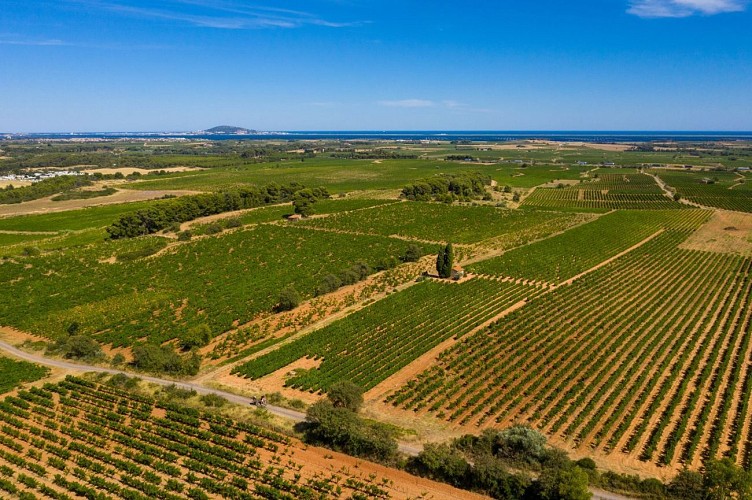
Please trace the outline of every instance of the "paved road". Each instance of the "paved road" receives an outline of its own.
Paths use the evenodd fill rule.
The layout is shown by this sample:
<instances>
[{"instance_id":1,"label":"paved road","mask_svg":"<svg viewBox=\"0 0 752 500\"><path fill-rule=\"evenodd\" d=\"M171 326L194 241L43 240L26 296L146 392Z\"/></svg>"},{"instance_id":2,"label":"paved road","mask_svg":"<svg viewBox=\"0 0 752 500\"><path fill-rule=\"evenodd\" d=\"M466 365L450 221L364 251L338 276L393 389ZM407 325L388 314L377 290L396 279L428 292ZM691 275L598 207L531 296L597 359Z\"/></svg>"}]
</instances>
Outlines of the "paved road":
<instances>
[{"instance_id":1,"label":"paved road","mask_svg":"<svg viewBox=\"0 0 752 500\"><path fill-rule=\"evenodd\" d=\"M250 398L189 382L166 379L105 367L82 364L61 360L48 358L41 355L26 352L0 340L0 349L18 358L42 365L78 372L93 372L115 374L121 374L138 377L143 380L164 386L174 385L180 388L194 390L200 394L214 394L222 397L233 403L244 405L250 405ZM305 413L294 410L268 404L266 408L272 414L297 422L305 421ZM629 500L631 498L590 487L594 500ZM399 451L407 455L416 456L422 451L423 447L418 444L398 443Z\"/></svg>"}]
</instances>

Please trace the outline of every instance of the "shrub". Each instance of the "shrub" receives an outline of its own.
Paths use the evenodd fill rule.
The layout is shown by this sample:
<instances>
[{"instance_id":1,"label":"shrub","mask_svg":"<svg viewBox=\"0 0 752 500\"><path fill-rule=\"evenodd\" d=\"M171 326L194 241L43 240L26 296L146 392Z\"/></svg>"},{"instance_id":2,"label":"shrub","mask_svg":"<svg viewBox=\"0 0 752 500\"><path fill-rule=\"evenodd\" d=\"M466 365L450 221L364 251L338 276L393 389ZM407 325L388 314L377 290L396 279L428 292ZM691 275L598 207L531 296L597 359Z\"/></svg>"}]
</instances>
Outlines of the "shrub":
<instances>
[{"instance_id":1,"label":"shrub","mask_svg":"<svg viewBox=\"0 0 752 500\"><path fill-rule=\"evenodd\" d=\"M415 262L419 260L423 256L423 252L420 246L414 244L410 244L407 248L402 258L403 262Z\"/></svg>"},{"instance_id":2,"label":"shrub","mask_svg":"<svg viewBox=\"0 0 752 500\"><path fill-rule=\"evenodd\" d=\"M279 300L277 305L275 309L278 311L287 311L297 308L301 301L301 298L298 292L292 287L285 287L280 293Z\"/></svg>"},{"instance_id":3,"label":"shrub","mask_svg":"<svg viewBox=\"0 0 752 500\"><path fill-rule=\"evenodd\" d=\"M242 226L242 222L237 218L230 218L232 219L228 219L225 223L225 227L229 229L230 228L235 228L240 227Z\"/></svg>"},{"instance_id":4,"label":"shrub","mask_svg":"<svg viewBox=\"0 0 752 500\"><path fill-rule=\"evenodd\" d=\"M162 346L151 344L144 344L133 348L133 366L142 370L175 374L182 374L193 375L197 373L200 366L200 357L194 353L187 357L183 358L177 354L171 346Z\"/></svg>"},{"instance_id":5,"label":"shrub","mask_svg":"<svg viewBox=\"0 0 752 500\"><path fill-rule=\"evenodd\" d=\"M28 247L24 247L22 251L22 255L29 257L35 257L40 255L41 253L40 249L36 247L26 246Z\"/></svg>"},{"instance_id":6,"label":"shrub","mask_svg":"<svg viewBox=\"0 0 752 500\"><path fill-rule=\"evenodd\" d=\"M540 462L545 456L547 452L546 447L546 439L544 435L528 426L516 425L498 432L493 444L494 448L494 454L516 461L527 462Z\"/></svg>"},{"instance_id":7,"label":"shrub","mask_svg":"<svg viewBox=\"0 0 752 500\"><path fill-rule=\"evenodd\" d=\"M227 399L223 397L213 393L208 393L210 394L202 395L199 399L204 405L208 407L221 407L228 403Z\"/></svg>"},{"instance_id":8,"label":"shrub","mask_svg":"<svg viewBox=\"0 0 752 500\"><path fill-rule=\"evenodd\" d=\"M450 484L457 487L466 487L470 482L471 467L462 454L455 449L445 444L427 443L417 457L410 461L409 468L421 475Z\"/></svg>"},{"instance_id":9,"label":"shrub","mask_svg":"<svg viewBox=\"0 0 752 500\"><path fill-rule=\"evenodd\" d=\"M336 407L329 401L324 400L311 405L307 411L305 431L306 440L311 443L318 444L323 444L351 455L382 461L393 461L396 456L398 447L392 429L382 424L363 420L355 412L343 407Z\"/></svg>"},{"instance_id":10,"label":"shrub","mask_svg":"<svg viewBox=\"0 0 752 500\"><path fill-rule=\"evenodd\" d=\"M329 274L322 279L322 281L316 291L317 295L323 295L337 290L342 284L340 278L332 274Z\"/></svg>"},{"instance_id":11,"label":"shrub","mask_svg":"<svg viewBox=\"0 0 752 500\"><path fill-rule=\"evenodd\" d=\"M223 230L222 226L218 224L214 223L209 225L205 228L205 233L209 235L217 234L222 232Z\"/></svg>"},{"instance_id":12,"label":"shrub","mask_svg":"<svg viewBox=\"0 0 752 500\"><path fill-rule=\"evenodd\" d=\"M192 235L191 231L186 230L179 233L178 234L178 238L177 236L178 241L188 241L192 239Z\"/></svg>"}]
</instances>

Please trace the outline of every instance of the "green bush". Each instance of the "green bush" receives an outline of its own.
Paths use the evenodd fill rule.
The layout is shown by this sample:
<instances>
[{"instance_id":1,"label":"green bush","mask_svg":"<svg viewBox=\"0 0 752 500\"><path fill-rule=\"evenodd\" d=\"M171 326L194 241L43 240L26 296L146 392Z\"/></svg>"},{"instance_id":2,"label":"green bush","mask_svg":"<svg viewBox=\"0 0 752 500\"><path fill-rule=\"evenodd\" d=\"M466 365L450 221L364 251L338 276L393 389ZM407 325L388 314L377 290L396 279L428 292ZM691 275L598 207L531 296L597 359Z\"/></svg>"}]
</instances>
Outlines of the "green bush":
<instances>
[{"instance_id":1,"label":"green bush","mask_svg":"<svg viewBox=\"0 0 752 500\"><path fill-rule=\"evenodd\" d=\"M363 389L359 386L349 381L341 381L333 384L326 393L329 400L335 408L344 408L357 413L360 409L364 401L363 394Z\"/></svg>"},{"instance_id":2,"label":"green bush","mask_svg":"<svg viewBox=\"0 0 752 500\"><path fill-rule=\"evenodd\" d=\"M275 309L280 312L283 311L288 311L296 308L300 304L301 300L300 294L292 287L286 287L280 292L279 301Z\"/></svg>"}]
</instances>

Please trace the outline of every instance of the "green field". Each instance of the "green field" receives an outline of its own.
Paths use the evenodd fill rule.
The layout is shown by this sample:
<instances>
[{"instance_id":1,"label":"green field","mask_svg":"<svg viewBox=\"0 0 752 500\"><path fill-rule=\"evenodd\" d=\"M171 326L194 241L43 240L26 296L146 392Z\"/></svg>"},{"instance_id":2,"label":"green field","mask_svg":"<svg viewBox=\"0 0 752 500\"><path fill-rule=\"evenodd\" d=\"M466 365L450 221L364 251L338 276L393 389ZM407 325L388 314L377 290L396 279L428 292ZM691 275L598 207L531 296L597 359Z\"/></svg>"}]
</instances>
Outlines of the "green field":
<instances>
[{"instance_id":1,"label":"green field","mask_svg":"<svg viewBox=\"0 0 752 500\"><path fill-rule=\"evenodd\" d=\"M332 383L348 380L370 389L446 339L452 337L459 338L506 309L519 302L536 296L542 290L538 287L497 282L493 280L476 279L460 284L445 284L433 281L426 281L376 303L339 321L236 368L235 372L253 379L267 375L303 357L311 357L322 360L319 368L298 373L288 381L289 385L303 389L326 390Z\"/></svg>"},{"instance_id":2,"label":"green field","mask_svg":"<svg viewBox=\"0 0 752 500\"><path fill-rule=\"evenodd\" d=\"M514 239L523 232L544 233L570 226L580 218L576 215L542 211L516 211L496 208L488 206L451 206L435 203L406 202L399 204L391 204L371 210L350 213L319 219L304 221L302 225L335 230L340 230L388 236L393 235L431 241L440 241L466 244L479 242L490 238L503 237Z\"/></svg>"},{"instance_id":3,"label":"green field","mask_svg":"<svg viewBox=\"0 0 752 500\"><path fill-rule=\"evenodd\" d=\"M50 254L0 265L0 280L7 284L0 300L0 315L4 323L49 336L59 335L73 322L80 323L82 330L95 335L100 341L117 345L130 345L145 337L150 341L159 342L182 336L186 330L199 324L207 324L215 335L230 329L234 322L246 323L257 313L270 310L277 302L280 290L290 283L305 297L309 297L327 274L336 274L362 260L375 269L384 258L396 258L403 254L408 244L404 241L377 236L364 236L323 232L288 226L262 226L180 244L174 250L152 258L129 260L113 264L102 262L112 256L139 255L155 239L146 237L124 242L104 242L87 249ZM55 274L55 280L47 279L51 272Z\"/></svg>"},{"instance_id":4,"label":"green field","mask_svg":"<svg viewBox=\"0 0 752 500\"><path fill-rule=\"evenodd\" d=\"M43 378L49 373L49 369L24 361L20 361L14 360L0 356L0 394L8 392L12 390L22 383L35 381Z\"/></svg>"},{"instance_id":5,"label":"green field","mask_svg":"<svg viewBox=\"0 0 752 500\"><path fill-rule=\"evenodd\" d=\"M602 216L596 220L572 229L562 234L508 252L498 257L483 261L468 267L470 271L484 274L541 280L556 283L575 276L637 244L660 230L684 227L696 229L710 216L710 212L699 210L675 211L618 211Z\"/></svg>"}]
</instances>

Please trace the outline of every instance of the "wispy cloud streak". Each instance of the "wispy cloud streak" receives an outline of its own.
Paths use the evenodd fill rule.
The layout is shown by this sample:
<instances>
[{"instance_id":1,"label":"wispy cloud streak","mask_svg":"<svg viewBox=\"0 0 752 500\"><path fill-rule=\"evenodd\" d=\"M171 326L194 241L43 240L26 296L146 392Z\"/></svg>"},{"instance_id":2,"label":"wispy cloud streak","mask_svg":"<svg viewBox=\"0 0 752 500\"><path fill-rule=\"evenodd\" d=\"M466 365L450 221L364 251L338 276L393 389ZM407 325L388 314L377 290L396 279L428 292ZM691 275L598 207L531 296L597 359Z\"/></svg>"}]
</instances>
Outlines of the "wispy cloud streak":
<instances>
[{"instance_id":1,"label":"wispy cloud streak","mask_svg":"<svg viewBox=\"0 0 752 500\"><path fill-rule=\"evenodd\" d=\"M103 10L127 16L147 19L171 21L197 27L235 30L273 28L297 28L305 26L318 26L334 28L357 26L364 22L335 22L321 18L309 12L254 5L246 5L224 1L192 0L162 0L153 2L147 7L134 6L115 1L93 0L68 0L72 2L93 9Z\"/></svg>"},{"instance_id":2,"label":"wispy cloud streak","mask_svg":"<svg viewBox=\"0 0 752 500\"><path fill-rule=\"evenodd\" d=\"M718 14L744 11L749 0L631 0L627 12L634 15L645 18L680 18L689 17L695 15L714 15Z\"/></svg>"}]
</instances>

